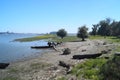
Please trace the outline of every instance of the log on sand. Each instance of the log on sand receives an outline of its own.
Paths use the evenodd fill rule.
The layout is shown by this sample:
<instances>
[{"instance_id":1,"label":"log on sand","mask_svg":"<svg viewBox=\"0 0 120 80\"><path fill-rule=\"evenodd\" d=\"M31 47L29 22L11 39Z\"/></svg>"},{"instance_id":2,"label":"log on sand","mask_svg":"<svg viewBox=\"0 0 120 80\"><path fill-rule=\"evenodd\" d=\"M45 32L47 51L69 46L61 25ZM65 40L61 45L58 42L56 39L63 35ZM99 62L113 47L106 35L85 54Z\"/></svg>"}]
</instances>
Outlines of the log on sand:
<instances>
[{"instance_id":1,"label":"log on sand","mask_svg":"<svg viewBox=\"0 0 120 80\"><path fill-rule=\"evenodd\" d=\"M79 59L90 58L94 58L98 57L102 55L102 53L97 53L99 54L90 54L78 55L73 55L73 59Z\"/></svg>"}]
</instances>

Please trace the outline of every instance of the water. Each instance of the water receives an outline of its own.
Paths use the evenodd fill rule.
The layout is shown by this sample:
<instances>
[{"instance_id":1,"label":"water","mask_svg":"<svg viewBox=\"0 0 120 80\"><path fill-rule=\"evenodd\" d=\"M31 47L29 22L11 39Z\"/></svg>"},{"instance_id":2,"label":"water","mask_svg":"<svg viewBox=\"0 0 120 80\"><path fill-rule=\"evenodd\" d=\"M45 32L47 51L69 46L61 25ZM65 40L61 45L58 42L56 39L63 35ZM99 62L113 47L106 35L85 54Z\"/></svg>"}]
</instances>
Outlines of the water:
<instances>
[{"instance_id":1,"label":"water","mask_svg":"<svg viewBox=\"0 0 120 80\"><path fill-rule=\"evenodd\" d=\"M29 42L17 42L13 41L14 39L28 37L37 36L34 34L0 34L0 62L10 62L22 59L30 56L34 56L36 55L44 52L48 50L37 49L39 50L33 49L29 48L32 46L38 46L47 45L47 41L46 43L44 40Z\"/></svg>"}]
</instances>

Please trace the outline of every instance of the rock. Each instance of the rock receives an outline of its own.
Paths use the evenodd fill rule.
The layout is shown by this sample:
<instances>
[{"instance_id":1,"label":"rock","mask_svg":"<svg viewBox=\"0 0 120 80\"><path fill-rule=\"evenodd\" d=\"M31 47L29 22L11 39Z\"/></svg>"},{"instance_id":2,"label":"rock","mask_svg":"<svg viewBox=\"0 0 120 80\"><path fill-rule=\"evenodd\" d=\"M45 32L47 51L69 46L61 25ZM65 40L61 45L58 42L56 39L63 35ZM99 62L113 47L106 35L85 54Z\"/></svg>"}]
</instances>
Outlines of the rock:
<instances>
[{"instance_id":1,"label":"rock","mask_svg":"<svg viewBox=\"0 0 120 80\"><path fill-rule=\"evenodd\" d=\"M70 69L70 65L66 63L63 61L59 61L59 65L68 69Z\"/></svg>"},{"instance_id":2,"label":"rock","mask_svg":"<svg viewBox=\"0 0 120 80\"><path fill-rule=\"evenodd\" d=\"M112 51L112 49L108 49L108 51Z\"/></svg>"},{"instance_id":3,"label":"rock","mask_svg":"<svg viewBox=\"0 0 120 80\"><path fill-rule=\"evenodd\" d=\"M83 49L82 52L85 52L86 50L87 49Z\"/></svg>"},{"instance_id":4,"label":"rock","mask_svg":"<svg viewBox=\"0 0 120 80\"><path fill-rule=\"evenodd\" d=\"M73 59L79 59L90 58L94 58L98 57L102 55L101 53L97 54L89 54L79 55L75 55L74 54Z\"/></svg>"},{"instance_id":5,"label":"rock","mask_svg":"<svg viewBox=\"0 0 120 80\"><path fill-rule=\"evenodd\" d=\"M69 48L65 48L62 55L66 55L71 54L71 50Z\"/></svg>"},{"instance_id":6,"label":"rock","mask_svg":"<svg viewBox=\"0 0 120 80\"><path fill-rule=\"evenodd\" d=\"M104 42L103 45L106 45L107 43L108 42Z\"/></svg>"},{"instance_id":7,"label":"rock","mask_svg":"<svg viewBox=\"0 0 120 80\"><path fill-rule=\"evenodd\" d=\"M4 68L8 67L9 63L0 63L0 69L6 69Z\"/></svg>"},{"instance_id":8,"label":"rock","mask_svg":"<svg viewBox=\"0 0 120 80\"><path fill-rule=\"evenodd\" d=\"M52 66L48 69L51 70L57 70L59 68L56 66Z\"/></svg>"}]
</instances>

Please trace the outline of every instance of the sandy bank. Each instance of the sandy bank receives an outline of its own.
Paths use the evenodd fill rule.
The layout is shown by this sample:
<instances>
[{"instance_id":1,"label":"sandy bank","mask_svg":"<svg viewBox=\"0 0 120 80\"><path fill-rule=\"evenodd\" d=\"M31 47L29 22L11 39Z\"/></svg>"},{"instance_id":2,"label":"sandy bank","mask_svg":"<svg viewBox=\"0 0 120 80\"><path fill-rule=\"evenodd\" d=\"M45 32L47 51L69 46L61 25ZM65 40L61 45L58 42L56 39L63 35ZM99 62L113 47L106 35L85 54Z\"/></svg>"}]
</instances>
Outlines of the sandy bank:
<instances>
[{"instance_id":1,"label":"sandy bank","mask_svg":"<svg viewBox=\"0 0 120 80\"><path fill-rule=\"evenodd\" d=\"M67 42L57 46L58 47L55 47L57 51L52 51L45 53L42 55L38 56L35 58L33 58L12 63L11 64L8 68L4 70L0 70L0 78L2 79L7 76L15 78L17 78L17 80L44 80L48 80L52 79L53 80L59 76L66 74L65 72L65 68L58 66L59 61L63 61L69 64L73 65L81 62L85 60L73 60L72 57L73 55L80 54L90 54L99 53L104 50L108 49L112 49L113 48L112 44L103 45L104 41L97 40L93 40L93 41L88 40L84 42ZM67 55L61 55L64 48L70 48L71 50L71 54Z\"/></svg>"}]
</instances>

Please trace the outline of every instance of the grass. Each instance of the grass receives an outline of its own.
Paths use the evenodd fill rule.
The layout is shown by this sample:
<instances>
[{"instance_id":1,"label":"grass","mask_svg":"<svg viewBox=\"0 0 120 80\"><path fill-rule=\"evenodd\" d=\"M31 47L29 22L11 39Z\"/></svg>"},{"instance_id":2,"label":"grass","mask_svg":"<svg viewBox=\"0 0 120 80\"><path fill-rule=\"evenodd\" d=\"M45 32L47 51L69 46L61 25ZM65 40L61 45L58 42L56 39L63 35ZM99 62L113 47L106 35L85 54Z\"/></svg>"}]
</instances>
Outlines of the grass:
<instances>
[{"instance_id":1,"label":"grass","mask_svg":"<svg viewBox=\"0 0 120 80\"><path fill-rule=\"evenodd\" d=\"M104 36L97 35L95 36L89 36L89 39L92 40L101 39L105 39Z\"/></svg>"},{"instance_id":2,"label":"grass","mask_svg":"<svg viewBox=\"0 0 120 80\"><path fill-rule=\"evenodd\" d=\"M17 67L12 67L8 69L7 73L10 73L6 75L8 76L6 76L2 78L0 78L0 80L20 80L20 78L19 74L28 74L34 71L39 71L37 70L48 68L46 67L51 66L51 64L41 62L37 63L32 63L28 66L30 67L19 67L15 66Z\"/></svg>"},{"instance_id":3,"label":"grass","mask_svg":"<svg viewBox=\"0 0 120 80\"><path fill-rule=\"evenodd\" d=\"M33 69L45 69L43 68L47 67L51 65L47 63L33 63L29 66Z\"/></svg>"},{"instance_id":4,"label":"grass","mask_svg":"<svg viewBox=\"0 0 120 80\"><path fill-rule=\"evenodd\" d=\"M16 68L10 68L8 72L11 73L16 73L20 71L21 69L20 70Z\"/></svg>"},{"instance_id":5,"label":"grass","mask_svg":"<svg viewBox=\"0 0 120 80\"><path fill-rule=\"evenodd\" d=\"M7 76L7 77L1 79L0 77L0 80L21 80L19 78L11 76Z\"/></svg>"},{"instance_id":6,"label":"grass","mask_svg":"<svg viewBox=\"0 0 120 80\"><path fill-rule=\"evenodd\" d=\"M11 73L26 73L32 71L32 70L43 69L46 67L50 66L50 64L41 62L42 63L31 63L29 68L21 67L20 68L16 67L9 68L8 72Z\"/></svg>"},{"instance_id":7,"label":"grass","mask_svg":"<svg viewBox=\"0 0 120 80\"><path fill-rule=\"evenodd\" d=\"M67 36L62 39L59 37L58 37L55 35L46 34L46 35L39 36L24 38L16 39L13 41L26 42L35 41L45 39L50 39L47 41L61 42L72 42L81 41L81 38L79 38L75 36ZM92 40L105 40L112 43L120 43L120 38L119 38L112 36L105 36L107 37L97 35L95 36L89 36L89 39Z\"/></svg>"},{"instance_id":8,"label":"grass","mask_svg":"<svg viewBox=\"0 0 120 80\"><path fill-rule=\"evenodd\" d=\"M113 36L105 36L107 37L97 35L95 36L90 36L89 39L92 40L105 40L111 43L120 43L120 38Z\"/></svg>"},{"instance_id":9,"label":"grass","mask_svg":"<svg viewBox=\"0 0 120 80\"><path fill-rule=\"evenodd\" d=\"M103 58L98 58L94 59L91 59L87 60L84 62L80 64L78 64L74 67L73 68L71 72L69 72L73 75L76 75L78 79L85 78L86 79L95 80L99 80L99 76L100 68L105 64L107 60Z\"/></svg>"},{"instance_id":10,"label":"grass","mask_svg":"<svg viewBox=\"0 0 120 80\"><path fill-rule=\"evenodd\" d=\"M38 36L25 38L16 39L13 41L26 42L35 41L44 39L48 39L48 41L61 42L68 42L77 41L81 41L81 39L76 37L77 36L67 36L62 39L59 37L58 37L55 35L45 34L47 35Z\"/></svg>"},{"instance_id":11,"label":"grass","mask_svg":"<svg viewBox=\"0 0 120 80\"><path fill-rule=\"evenodd\" d=\"M64 37L62 40L60 37L56 37L52 38L52 41L59 42L70 42L81 41L81 39L75 36L66 36L68 37Z\"/></svg>"},{"instance_id":12,"label":"grass","mask_svg":"<svg viewBox=\"0 0 120 80\"><path fill-rule=\"evenodd\" d=\"M53 35L45 34L47 35L38 36L26 38L15 39L14 41L25 42L35 41L44 39L48 39L56 37L57 36Z\"/></svg>"},{"instance_id":13,"label":"grass","mask_svg":"<svg viewBox=\"0 0 120 80\"><path fill-rule=\"evenodd\" d=\"M68 80L64 77L61 77L56 80Z\"/></svg>"},{"instance_id":14,"label":"grass","mask_svg":"<svg viewBox=\"0 0 120 80\"><path fill-rule=\"evenodd\" d=\"M117 46L115 50L116 52L120 52L120 45L118 46Z\"/></svg>"},{"instance_id":15,"label":"grass","mask_svg":"<svg viewBox=\"0 0 120 80\"><path fill-rule=\"evenodd\" d=\"M85 62L75 65L71 71L70 74L75 75L78 79L78 80L82 79L89 80L120 80L120 56L113 55L108 59L102 58L90 59L85 61ZM119 45L116 49L117 53L118 52L120 51L120 47Z\"/></svg>"},{"instance_id":16,"label":"grass","mask_svg":"<svg viewBox=\"0 0 120 80\"><path fill-rule=\"evenodd\" d=\"M109 37L108 40L109 42L116 43L120 43L120 38L114 37Z\"/></svg>"},{"instance_id":17,"label":"grass","mask_svg":"<svg viewBox=\"0 0 120 80\"><path fill-rule=\"evenodd\" d=\"M107 61L107 63L102 66L100 70L100 75L102 76L101 79L102 80L120 80L120 56L114 56L111 60Z\"/></svg>"}]
</instances>

